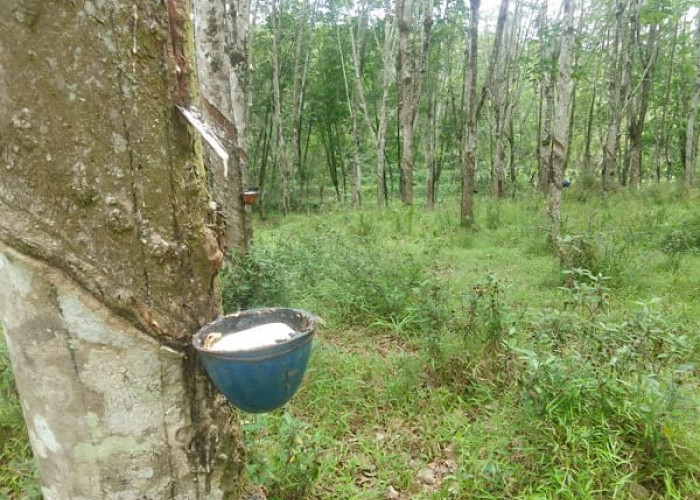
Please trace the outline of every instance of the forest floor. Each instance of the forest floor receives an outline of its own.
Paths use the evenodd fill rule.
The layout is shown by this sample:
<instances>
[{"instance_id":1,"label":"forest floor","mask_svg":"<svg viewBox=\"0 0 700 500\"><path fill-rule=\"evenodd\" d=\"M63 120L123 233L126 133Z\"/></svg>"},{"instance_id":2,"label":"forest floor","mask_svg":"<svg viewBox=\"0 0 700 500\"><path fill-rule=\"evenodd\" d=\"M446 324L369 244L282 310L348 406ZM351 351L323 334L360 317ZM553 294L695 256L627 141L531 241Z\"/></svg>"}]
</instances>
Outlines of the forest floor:
<instances>
[{"instance_id":1,"label":"forest floor","mask_svg":"<svg viewBox=\"0 0 700 500\"><path fill-rule=\"evenodd\" d=\"M700 395L698 384L700 353L700 205L697 193L685 198L672 188L652 188L636 194L619 193L606 199L567 190L564 201L562 257L547 247L544 201L535 196L503 201L477 199L477 229L468 231L458 226L458 205L448 203L429 213L420 207L357 211L342 210L256 222L252 255L229 278L226 301L230 309L261 305L285 305L309 310L323 317L305 382L297 396L281 411L258 416L241 414L249 452L249 468L254 480L265 485L270 499L471 499L700 498Z\"/></svg>"},{"instance_id":2,"label":"forest floor","mask_svg":"<svg viewBox=\"0 0 700 500\"><path fill-rule=\"evenodd\" d=\"M248 469L254 481L265 486L269 499L587 499L700 499L700 390L698 386L700 353L700 191L686 195L670 187L653 187L638 193L621 192L605 198L571 190L565 192L560 256L547 245L544 201L535 195L500 201L477 198L477 228L459 228L457 203L448 202L429 212L419 207L357 210L328 206L321 212L255 221L251 254L223 273L227 310L279 304L309 310L325 319L317 335L305 381L296 397L281 410L261 415L238 413L248 449ZM0 498L36 498L36 483L5 352L0 341Z\"/></svg>"}]
</instances>

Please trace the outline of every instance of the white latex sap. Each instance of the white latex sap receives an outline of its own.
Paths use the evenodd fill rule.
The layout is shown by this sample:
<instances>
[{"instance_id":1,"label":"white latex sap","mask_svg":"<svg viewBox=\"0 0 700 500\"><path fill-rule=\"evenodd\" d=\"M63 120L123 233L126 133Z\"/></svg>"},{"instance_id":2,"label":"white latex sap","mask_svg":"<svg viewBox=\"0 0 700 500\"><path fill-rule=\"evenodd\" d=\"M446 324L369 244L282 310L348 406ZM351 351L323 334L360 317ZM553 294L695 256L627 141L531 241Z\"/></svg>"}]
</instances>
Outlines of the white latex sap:
<instances>
[{"instance_id":1,"label":"white latex sap","mask_svg":"<svg viewBox=\"0 0 700 500\"><path fill-rule=\"evenodd\" d=\"M277 344L288 340L294 335L294 330L286 324L278 322L259 325L245 330L225 335L208 347L212 351L237 351L250 350Z\"/></svg>"}]
</instances>

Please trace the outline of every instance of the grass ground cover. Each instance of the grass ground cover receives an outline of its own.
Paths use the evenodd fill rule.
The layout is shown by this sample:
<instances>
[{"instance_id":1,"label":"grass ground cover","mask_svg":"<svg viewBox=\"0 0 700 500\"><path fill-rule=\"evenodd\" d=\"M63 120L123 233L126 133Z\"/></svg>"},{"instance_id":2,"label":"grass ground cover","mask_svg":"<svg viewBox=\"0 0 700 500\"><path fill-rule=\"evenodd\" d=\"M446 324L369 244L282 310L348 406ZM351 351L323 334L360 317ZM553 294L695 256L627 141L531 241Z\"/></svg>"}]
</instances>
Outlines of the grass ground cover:
<instances>
[{"instance_id":1,"label":"grass ground cover","mask_svg":"<svg viewBox=\"0 0 700 500\"><path fill-rule=\"evenodd\" d=\"M243 299L237 295L240 285L231 284L229 290L244 306L290 304L312 310L326 319L315 348L304 389L283 411L245 420L252 475L267 486L270 498L418 498L697 498L699 457L697 364L700 273L696 237L697 198L678 199L672 190L657 189L631 195L623 192L606 200L568 198L562 257L546 248L542 202L536 198L480 203L477 231L467 232L457 228L457 206L447 205L433 212L402 208L384 211L335 212L270 221L257 228L251 262L261 263L277 281L274 295L261 283L246 284Z\"/></svg>"},{"instance_id":2,"label":"grass ground cover","mask_svg":"<svg viewBox=\"0 0 700 500\"><path fill-rule=\"evenodd\" d=\"M684 198L670 188L651 188L638 193L620 193L604 199L567 192L560 255L547 248L543 201L529 196L499 202L479 199L476 230L458 228L458 205L447 203L430 213L416 207L353 211L339 210L256 222L252 252L224 273L224 300L228 309L280 305L309 309L326 320L317 337L304 387L284 409L265 415L240 414L252 478L266 487L270 499L440 499L445 498L700 499L700 458L698 364L700 353L700 201L697 191ZM34 481L9 374L0 351L0 396L4 453L0 459L0 495L26 497Z\"/></svg>"}]
</instances>

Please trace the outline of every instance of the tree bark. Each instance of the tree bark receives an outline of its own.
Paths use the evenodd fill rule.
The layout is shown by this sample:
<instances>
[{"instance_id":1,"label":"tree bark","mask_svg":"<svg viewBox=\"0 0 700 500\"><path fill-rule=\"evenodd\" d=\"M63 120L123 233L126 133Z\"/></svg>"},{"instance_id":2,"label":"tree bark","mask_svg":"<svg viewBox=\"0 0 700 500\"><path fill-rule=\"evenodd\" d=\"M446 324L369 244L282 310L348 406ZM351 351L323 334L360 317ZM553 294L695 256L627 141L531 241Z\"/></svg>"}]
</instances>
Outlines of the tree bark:
<instances>
[{"instance_id":1,"label":"tree bark","mask_svg":"<svg viewBox=\"0 0 700 500\"><path fill-rule=\"evenodd\" d=\"M643 55L643 73L641 77L641 88L635 100L637 104L631 112L629 131L630 142L629 163L629 187L638 188L643 174L642 167L642 139L653 79L654 70L658 53L657 40L658 25L654 24L650 26L646 46L642 51L639 36L639 16L642 5L637 1L635 8L633 27L636 43Z\"/></svg>"},{"instance_id":2,"label":"tree bark","mask_svg":"<svg viewBox=\"0 0 700 500\"><path fill-rule=\"evenodd\" d=\"M670 103L669 98L671 90L671 79L673 75L679 24L678 20L675 20L672 27L671 52L670 57L668 57L668 69L665 76L664 91L662 101L662 110L661 119L655 136L656 150L656 160L655 179L657 183L660 182L661 174L662 152L664 158L668 160L668 142L669 134L666 127L668 111Z\"/></svg>"},{"instance_id":3,"label":"tree bark","mask_svg":"<svg viewBox=\"0 0 700 500\"><path fill-rule=\"evenodd\" d=\"M385 158L386 146L386 132L388 119L387 104L391 82L393 78L393 69L392 64L395 46L394 39L394 23L391 17L391 0L385 0L384 41L383 61L382 84L382 94L379 112L376 138L377 144L377 207L386 207L387 197L386 174L386 162Z\"/></svg>"},{"instance_id":4,"label":"tree bark","mask_svg":"<svg viewBox=\"0 0 700 500\"><path fill-rule=\"evenodd\" d=\"M308 39L304 34L308 31L309 23L312 27L315 20L316 5L309 13L309 0L304 0L303 7L297 21L297 30L295 35L292 83L292 114L291 118L292 124L291 136L289 141L291 152L286 155L287 159L292 158L291 175L299 172L299 187L303 187L303 176L304 170L302 150L302 121L309 60Z\"/></svg>"},{"instance_id":5,"label":"tree bark","mask_svg":"<svg viewBox=\"0 0 700 500\"><path fill-rule=\"evenodd\" d=\"M538 17L538 29L540 38L539 47L540 64L542 68L540 79L540 96L538 130L538 187L543 194L547 194L551 175L552 143L552 123L554 111L554 80L553 71L554 51L551 46L551 41L545 39L547 2L543 2L540 6Z\"/></svg>"},{"instance_id":6,"label":"tree bark","mask_svg":"<svg viewBox=\"0 0 700 500\"><path fill-rule=\"evenodd\" d=\"M464 128L462 138L462 162L461 169L462 185L460 211L460 222L462 226L469 227L474 226L474 211L473 202L475 187L476 157L477 141L477 60L478 38L478 27L480 0L470 0L468 35L468 41L465 47L465 67L463 93L465 101L467 118L464 123Z\"/></svg>"},{"instance_id":7,"label":"tree bark","mask_svg":"<svg viewBox=\"0 0 700 500\"><path fill-rule=\"evenodd\" d=\"M412 20L413 0L397 0L398 40L397 67L397 74L399 98L399 126L401 141L400 195L403 203L410 206L413 202L413 127L411 121L413 113L412 104L413 76L414 55L411 49L410 38L412 30Z\"/></svg>"},{"instance_id":8,"label":"tree bark","mask_svg":"<svg viewBox=\"0 0 700 500\"><path fill-rule=\"evenodd\" d=\"M274 110L273 114L274 134L274 152L273 156L277 163L280 174L282 194L282 206L284 214L287 215L291 212L291 201L292 179L293 176L292 165L288 157L282 117L282 102L280 82L280 75L281 69L280 64L281 50L280 43L281 31L280 27L279 0L273 0L272 7L272 22L273 26L272 43L272 58L273 98Z\"/></svg>"},{"instance_id":9,"label":"tree bark","mask_svg":"<svg viewBox=\"0 0 700 500\"><path fill-rule=\"evenodd\" d=\"M336 31L339 55L340 59L347 104L351 120L353 159L351 177L351 201L354 207L360 207L362 204L362 171L360 157L360 143L358 121L358 109L360 102L357 82L354 88L354 92L351 94L346 68L344 53L340 37L340 29L337 25ZM355 70L358 71L357 66L359 62L359 56L356 55L356 49L351 25L350 29L351 45L351 49ZM357 77L354 78L356 83Z\"/></svg>"},{"instance_id":10,"label":"tree bark","mask_svg":"<svg viewBox=\"0 0 700 500\"><path fill-rule=\"evenodd\" d=\"M424 0L422 4L424 15L418 71L413 60L416 52L413 34L413 22L414 0L397 0L398 42L397 65L397 73L399 97L399 125L401 141L401 167L400 190L402 202L406 205L413 205L414 143L414 126L417 114L423 78L427 68L430 31L433 23L432 14L433 0Z\"/></svg>"},{"instance_id":11,"label":"tree bark","mask_svg":"<svg viewBox=\"0 0 700 500\"><path fill-rule=\"evenodd\" d=\"M445 54L445 60L437 72L437 76L432 81L432 87L429 94L426 118L426 129L424 143L426 170L426 209L433 210L436 201L442 153L445 147L445 137L450 135L445 132L444 121L449 97L445 96L445 92L451 93L450 87L452 79L452 56L454 43L455 21L448 8L447 2L445 8L445 14L449 28L446 43L440 39L436 54Z\"/></svg>"},{"instance_id":12,"label":"tree bark","mask_svg":"<svg viewBox=\"0 0 700 500\"><path fill-rule=\"evenodd\" d=\"M554 248L558 248L558 241L560 233L561 219L561 201L563 174L568 145L567 140L568 135L567 130L569 123L569 109L572 95L573 83L571 76L574 30L573 24L574 16L574 0L563 0L563 18L559 56L559 76L557 84L557 97L554 121L552 155L552 175L548 192L548 213L550 221L549 239Z\"/></svg>"},{"instance_id":13,"label":"tree bark","mask_svg":"<svg viewBox=\"0 0 700 500\"><path fill-rule=\"evenodd\" d=\"M614 180L617 172L620 131L623 113L628 96L629 68L629 37L625 35L625 24L626 18L625 13L628 9L629 0L618 0L615 5L616 24L609 78L609 113L607 130L603 148L603 159L602 178L604 190L608 191L612 189Z\"/></svg>"},{"instance_id":14,"label":"tree bark","mask_svg":"<svg viewBox=\"0 0 700 500\"><path fill-rule=\"evenodd\" d=\"M507 111L509 104L509 68L511 52L514 42L512 36L513 30L504 37L505 27L508 15L509 0L502 0L500 5L495 39L490 64L490 74L489 91L490 99L493 110L493 134L495 142L495 148L491 179L491 187L492 195L496 198L506 197L505 172L505 147L507 132L506 128L507 122Z\"/></svg>"},{"instance_id":15,"label":"tree bark","mask_svg":"<svg viewBox=\"0 0 700 500\"><path fill-rule=\"evenodd\" d=\"M598 69L597 64L596 64L594 73L591 94L591 98L587 113L585 143L584 150L583 173L585 177L593 177L593 169L591 155L591 147L593 124L594 114L597 95Z\"/></svg>"},{"instance_id":16,"label":"tree bark","mask_svg":"<svg viewBox=\"0 0 700 500\"><path fill-rule=\"evenodd\" d=\"M222 312L216 276L227 244L219 237L198 136L193 136L175 107L193 105L196 94L191 23L186 1L137 3L117 1L92 3L34 3L31 13L14 1L0 21L0 130L4 164L0 171L0 314L45 499L150 498L169 499L240 498L246 483L241 443L230 410L219 400L199 366L190 341L193 332Z\"/></svg>"},{"instance_id":17,"label":"tree bark","mask_svg":"<svg viewBox=\"0 0 700 500\"><path fill-rule=\"evenodd\" d=\"M700 11L696 10L695 46L696 72L695 81L687 118L686 127L685 156L684 175L684 184L687 190L694 183L695 173L695 167L697 151L697 138L698 134L695 129L695 125L699 107L700 107Z\"/></svg>"}]
</instances>

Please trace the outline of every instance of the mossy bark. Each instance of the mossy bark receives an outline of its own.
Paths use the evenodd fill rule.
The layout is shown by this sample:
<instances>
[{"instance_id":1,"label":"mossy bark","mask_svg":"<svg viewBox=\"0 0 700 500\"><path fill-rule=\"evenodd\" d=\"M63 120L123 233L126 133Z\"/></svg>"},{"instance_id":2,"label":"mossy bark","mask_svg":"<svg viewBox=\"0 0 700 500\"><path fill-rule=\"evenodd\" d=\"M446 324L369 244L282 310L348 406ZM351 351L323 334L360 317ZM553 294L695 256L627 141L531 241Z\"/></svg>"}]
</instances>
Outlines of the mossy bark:
<instances>
[{"instance_id":1,"label":"mossy bark","mask_svg":"<svg viewBox=\"0 0 700 500\"><path fill-rule=\"evenodd\" d=\"M197 0L194 4L194 19L196 46L197 72L199 79L199 99L197 104L209 126L213 128L229 155L228 164L224 165L221 159L205 145L205 156L216 209L216 219L227 255L231 255L230 251L245 252L251 235L250 218L240 194L247 186L247 176L248 158L245 137L245 102L243 91L247 45L247 26L249 11L248 0Z\"/></svg>"},{"instance_id":2,"label":"mossy bark","mask_svg":"<svg viewBox=\"0 0 700 500\"><path fill-rule=\"evenodd\" d=\"M10 0L0 5L0 302L0 311L46 498L239 498L244 484L242 450L228 408L218 403L188 344L192 332L221 313L217 276L224 250L198 142L174 106L187 104L196 96L190 15L185 0L158 2L93 1L52 3L33 0Z\"/></svg>"}]
</instances>

